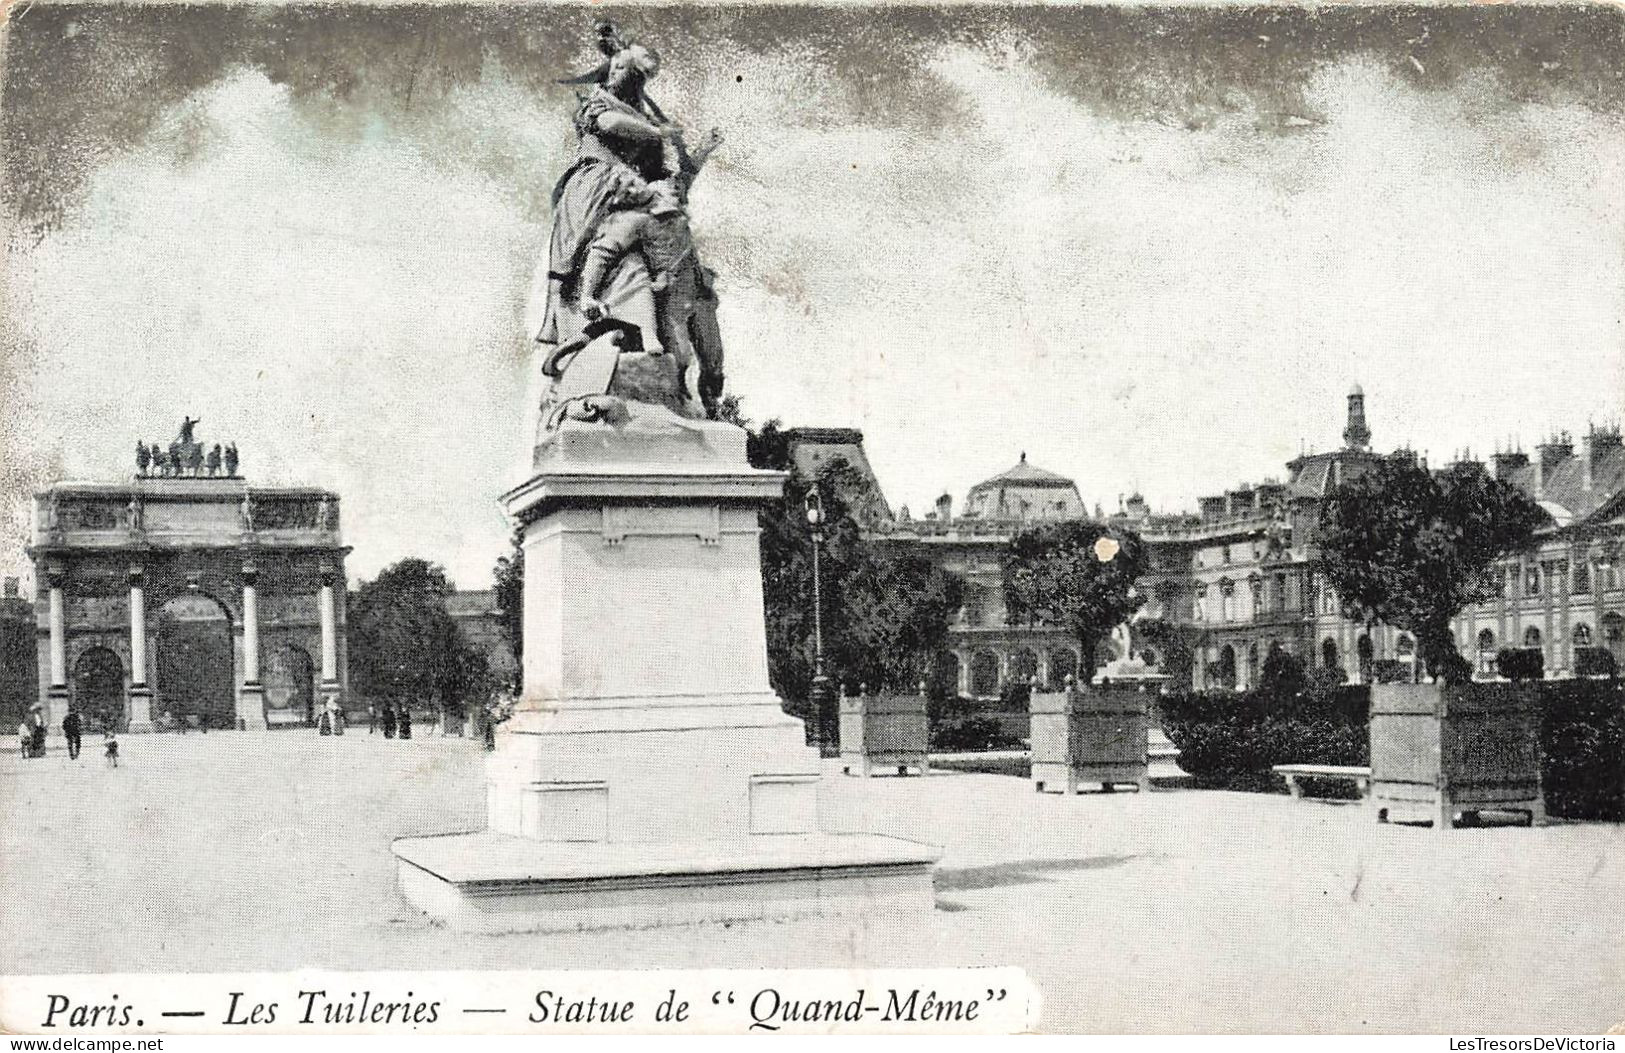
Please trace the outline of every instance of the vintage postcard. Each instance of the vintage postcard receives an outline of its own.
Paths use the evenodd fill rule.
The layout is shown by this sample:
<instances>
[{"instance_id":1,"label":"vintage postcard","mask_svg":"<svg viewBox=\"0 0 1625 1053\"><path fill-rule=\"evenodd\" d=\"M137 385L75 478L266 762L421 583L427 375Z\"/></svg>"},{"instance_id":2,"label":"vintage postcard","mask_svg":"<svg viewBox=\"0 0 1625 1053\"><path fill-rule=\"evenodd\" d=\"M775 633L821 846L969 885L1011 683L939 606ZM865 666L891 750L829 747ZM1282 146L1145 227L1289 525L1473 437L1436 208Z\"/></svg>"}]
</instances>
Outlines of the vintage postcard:
<instances>
[{"instance_id":1,"label":"vintage postcard","mask_svg":"<svg viewBox=\"0 0 1625 1053\"><path fill-rule=\"evenodd\" d=\"M0 570L0 1031L76 1039L202 1034L1601 1034L1625 1025L1625 17L1618 4L1394 6L894 4L120 3L20 0L0 9ZM1613 1049L1602 1037L1534 1049Z\"/></svg>"}]
</instances>

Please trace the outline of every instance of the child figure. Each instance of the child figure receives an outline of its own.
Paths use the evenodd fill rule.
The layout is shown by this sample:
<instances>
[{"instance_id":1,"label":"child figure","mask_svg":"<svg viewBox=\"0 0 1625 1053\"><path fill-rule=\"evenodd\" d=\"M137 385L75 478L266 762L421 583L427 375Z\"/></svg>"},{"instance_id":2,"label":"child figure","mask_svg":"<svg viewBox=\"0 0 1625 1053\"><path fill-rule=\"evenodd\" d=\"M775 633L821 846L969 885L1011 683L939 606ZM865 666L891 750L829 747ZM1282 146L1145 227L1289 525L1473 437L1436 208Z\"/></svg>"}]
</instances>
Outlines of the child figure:
<instances>
[{"instance_id":1,"label":"child figure","mask_svg":"<svg viewBox=\"0 0 1625 1053\"><path fill-rule=\"evenodd\" d=\"M118 767L119 746L115 732L110 729L105 732L106 737L104 746L106 762L109 767L114 768Z\"/></svg>"},{"instance_id":2,"label":"child figure","mask_svg":"<svg viewBox=\"0 0 1625 1053\"><path fill-rule=\"evenodd\" d=\"M645 206L614 211L603 218L587 253L581 276L581 310L590 319L599 319L609 312L597 298L607 277L616 272L616 266L630 251L641 251L647 266L656 303L657 334L662 350L675 355L682 375L697 357L700 363L699 395L709 417L715 416L723 385L722 348L715 320L716 302L709 275L699 263L686 210L687 191L710 153L721 143L720 134L713 132L709 141L692 155L682 151L678 175L648 184L649 198Z\"/></svg>"}]
</instances>

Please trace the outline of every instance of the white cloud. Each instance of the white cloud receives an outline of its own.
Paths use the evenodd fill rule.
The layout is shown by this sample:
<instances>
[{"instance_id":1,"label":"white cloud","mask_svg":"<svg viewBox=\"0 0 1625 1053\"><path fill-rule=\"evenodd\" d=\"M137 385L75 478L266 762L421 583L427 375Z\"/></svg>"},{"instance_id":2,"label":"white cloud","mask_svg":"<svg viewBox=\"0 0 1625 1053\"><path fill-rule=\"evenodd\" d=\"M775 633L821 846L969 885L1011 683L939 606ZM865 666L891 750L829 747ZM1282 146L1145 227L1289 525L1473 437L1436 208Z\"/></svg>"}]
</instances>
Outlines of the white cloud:
<instances>
[{"instance_id":1,"label":"white cloud","mask_svg":"<svg viewBox=\"0 0 1625 1053\"><path fill-rule=\"evenodd\" d=\"M790 54L742 58L743 81L672 67L659 98L693 127L724 126L729 141L695 191L694 212L707 260L721 271L731 384L757 417L861 426L892 501L922 508L944 486L956 493L1027 452L1033 461L1075 476L1090 501L1138 487L1162 507L1278 468L1303 438L1334 443L1346 385L1363 382L1379 446L1409 440L1438 451L1618 412L1625 310L1625 148L1618 120L1569 108L1485 108L1486 83L1423 96L1360 60L1324 69L1311 93L1321 123L1281 136L1245 107L1198 131L1101 115L1051 90L1014 55L946 47L921 70L958 93L965 118L938 127L865 121L858 101ZM12 315L39 354L26 391L47 431L27 454L81 477L122 474L135 435L160 440L184 411L203 416L202 435L238 441L255 479L322 483L341 491L357 576L410 553L443 561L462 584L480 584L507 537L494 497L514 481L529 400L523 314L545 230L545 196L570 155L569 121L492 63L479 83L429 98L403 119L296 101L254 69L239 69L167 112L149 140L94 172L84 206L58 231L11 254Z\"/></svg>"}]
</instances>

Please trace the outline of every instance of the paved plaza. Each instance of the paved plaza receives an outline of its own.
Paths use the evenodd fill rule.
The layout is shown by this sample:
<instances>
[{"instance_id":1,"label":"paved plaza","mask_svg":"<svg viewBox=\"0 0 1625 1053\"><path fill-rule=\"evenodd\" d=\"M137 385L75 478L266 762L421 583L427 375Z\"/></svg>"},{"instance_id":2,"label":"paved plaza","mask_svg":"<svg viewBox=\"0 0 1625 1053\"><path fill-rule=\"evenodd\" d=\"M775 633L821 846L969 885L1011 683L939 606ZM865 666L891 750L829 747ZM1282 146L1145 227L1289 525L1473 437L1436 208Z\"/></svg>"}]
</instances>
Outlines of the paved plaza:
<instances>
[{"instance_id":1,"label":"paved plaza","mask_svg":"<svg viewBox=\"0 0 1625 1053\"><path fill-rule=\"evenodd\" d=\"M904 939L880 920L867 939L833 923L767 923L570 935L468 936L433 927L396 893L390 841L399 836L484 828L483 753L474 742L426 737L400 743L354 731L334 739L303 732L126 736L119 769L105 767L98 737L71 763L59 743L42 762L0 752L1 848L8 878L0 892L0 973L334 969L660 968L885 965L1019 965L1043 991L1045 1031L1446 1031L1460 1033L1598 1031L1625 1020L1625 828L1601 824L1453 830L1379 826L1361 806L1295 802L1283 796L1177 790L1068 798L1035 794L1023 778L959 772L910 779L841 777L830 761L819 799L826 827L893 834L944 845L931 930Z\"/></svg>"}]
</instances>

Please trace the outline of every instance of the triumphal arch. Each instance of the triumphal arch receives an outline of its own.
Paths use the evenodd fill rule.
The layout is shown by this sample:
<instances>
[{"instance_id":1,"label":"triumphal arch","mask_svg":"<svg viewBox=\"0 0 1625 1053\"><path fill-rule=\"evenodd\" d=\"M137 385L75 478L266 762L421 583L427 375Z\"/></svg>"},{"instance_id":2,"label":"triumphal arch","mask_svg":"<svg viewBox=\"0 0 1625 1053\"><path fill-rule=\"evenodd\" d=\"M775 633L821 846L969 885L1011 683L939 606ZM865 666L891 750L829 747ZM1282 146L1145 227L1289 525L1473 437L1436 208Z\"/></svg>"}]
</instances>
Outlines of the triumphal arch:
<instances>
[{"instance_id":1,"label":"triumphal arch","mask_svg":"<svg viewBox=\"0 0 1625 1053\"><path fill-rule=\"evenodd\" d=\"M41 700L54 730L71 708L94 727L105 723L132 731L189 727L254 729L313 721L330 700L341 705L347 693L344 558L337 494L313 487L252 487L240 474L236 445L206 447L193 434L197 421L188 419L168 449L138 443L135 476L118 483L58 482L35 496L35 543L28 549L36 568Z\"/></svg>"}]
</instances>

